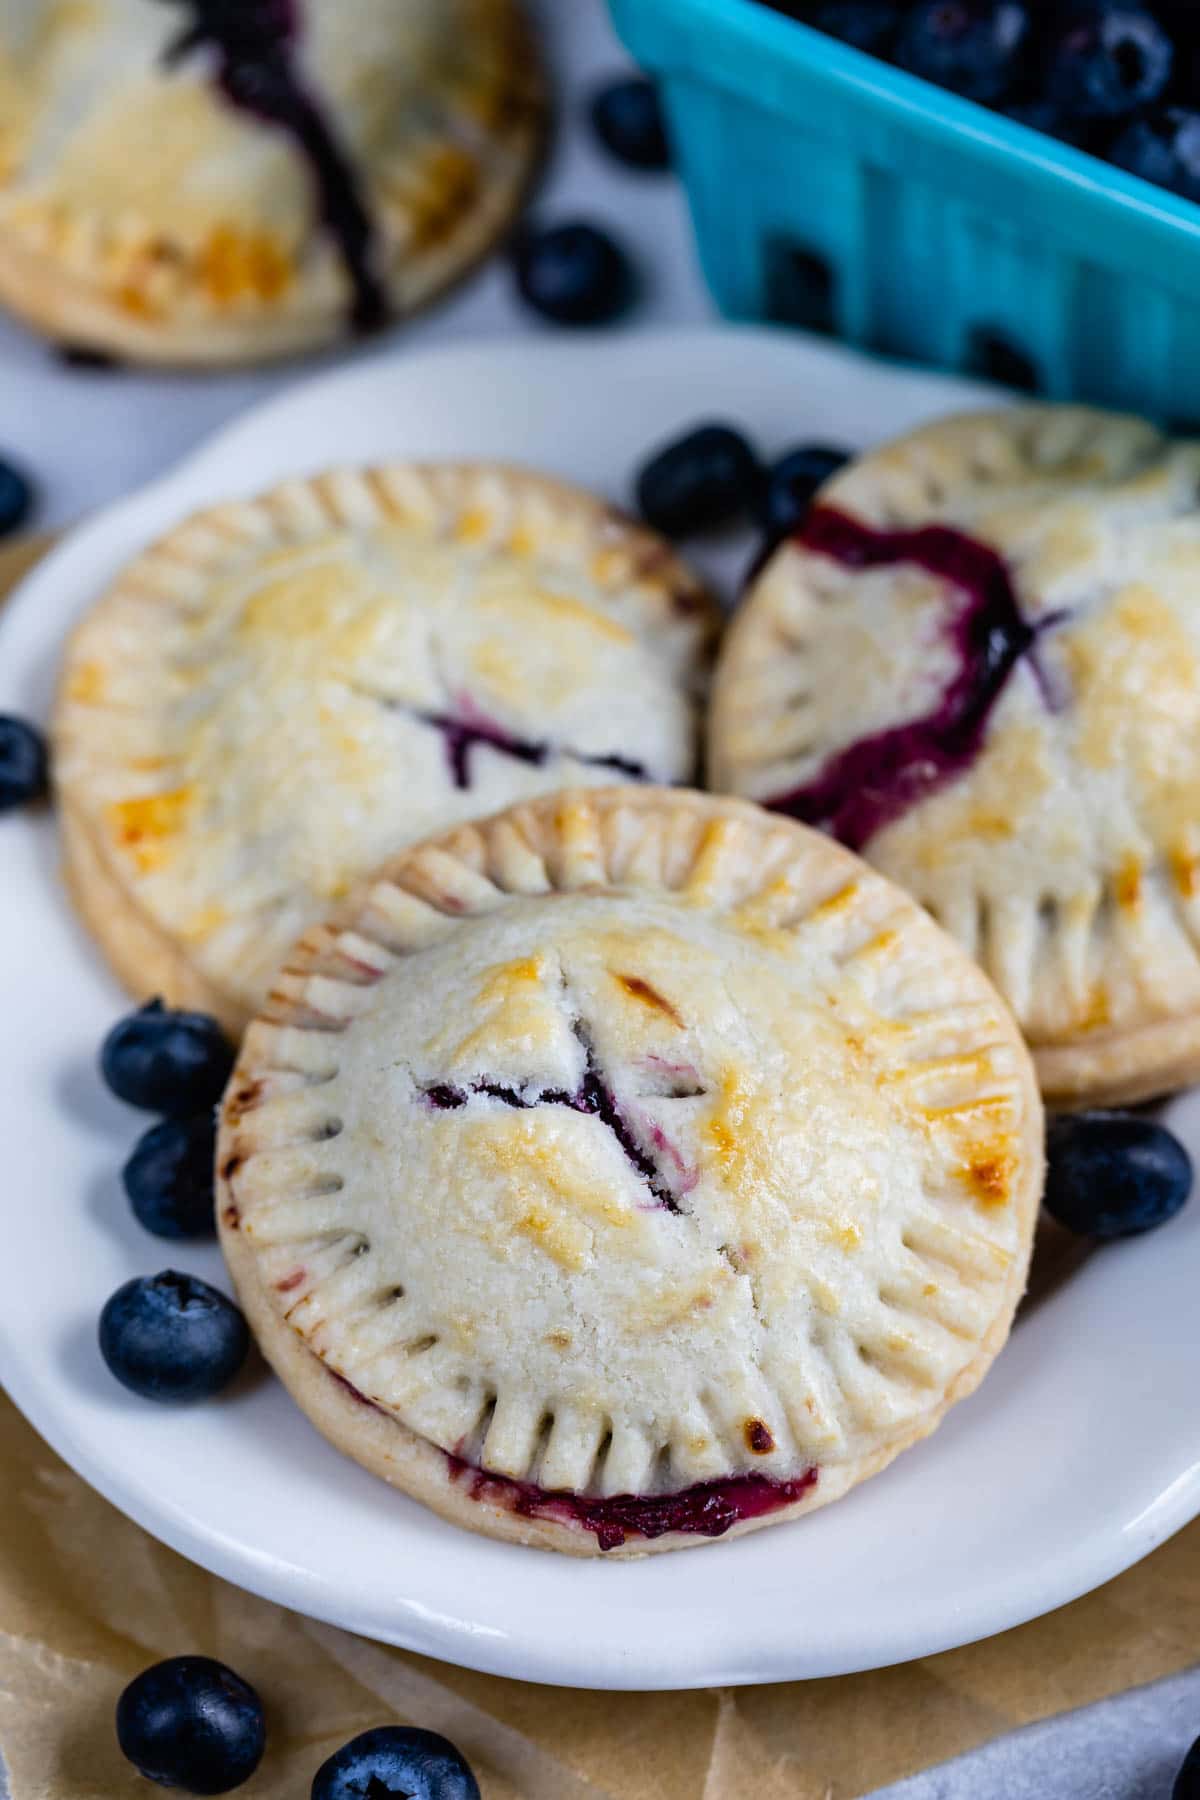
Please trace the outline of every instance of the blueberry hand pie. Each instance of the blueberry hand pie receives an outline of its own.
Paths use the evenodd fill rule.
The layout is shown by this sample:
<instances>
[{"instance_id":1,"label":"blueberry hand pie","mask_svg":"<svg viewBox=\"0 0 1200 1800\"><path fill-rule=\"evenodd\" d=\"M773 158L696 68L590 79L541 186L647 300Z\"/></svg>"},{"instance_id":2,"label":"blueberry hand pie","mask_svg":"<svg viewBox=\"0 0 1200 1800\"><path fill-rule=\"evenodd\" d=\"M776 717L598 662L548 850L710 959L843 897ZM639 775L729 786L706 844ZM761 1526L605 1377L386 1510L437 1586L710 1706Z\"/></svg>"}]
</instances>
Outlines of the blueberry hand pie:
<instances>
[{"instance_id":1,"label":"blueberry hand pie","mask_svg":"<svg viewBox=\"0 0 1200 1800\"><path fill-rule=\"evenodd\" d=\"M790 1518L835 1499L935 1428L950 1405L974 1389L1005 1340L1025 1276L1042 1171L1042 1109L1029 1058L1007 1010L984 975L910 898L824 836L739 801L630 786L544 796L401 853L330 924L313 929L288 958L260 1018L250 1026L223 1105L218 1152L218 1219L231 1274L263 1349L302 1408L342 1451L452 1520L486 1534L582 1555L680 1548Z\"/></svg>"},{"instance_id":2,"label":"blueberry hand pie","mask_svg":"<svg viewBox=\"0 0 1200 1800\"><path fill-rule=\"evenodd\" d=\"M31 0L0 0L0 299L55 339L136 359L199 364L259 359L307 350L413 309L462 272L497 238L512 217L539 145L541 105L535 53L517 0Z\"/></svg>"},{"instance_id":3,"label":"blueberry hand pie","mask_svg":"<svg viewBox=\"0 0 1200 1800\"><path fill-rule=\"evenodd\" d=\"M940 422L862 458L826 485L797 534L766 564L728 638L716 682L711 731L712 782L831 832L909 890L980 960L1010 1004L1032 1048L1044 1092L1058 1104L1136 1100L1200 1078L1200 444L1168 441L1142 421L1077 408L1032 406Z\"/></svg>"},{"instance_id":4,"label":"blueberry hand pie","mask_svg":"<svg viewBox=\"0 0 1200 1800\"><path fill-rule=\"evenodd\" d=\"M84 916L130 989L216 1013L233 1032L261 1005L283 952L362 876L406 842L563 784L682 783L695 777L702 700L716 616L712 603L663 542L583 493L511 469L450 464L398 465L293 481L254 501L224 505L188 521L135 560L72 636L61 680L54 748L69 884Z\"/></svg>"}]
</instances>

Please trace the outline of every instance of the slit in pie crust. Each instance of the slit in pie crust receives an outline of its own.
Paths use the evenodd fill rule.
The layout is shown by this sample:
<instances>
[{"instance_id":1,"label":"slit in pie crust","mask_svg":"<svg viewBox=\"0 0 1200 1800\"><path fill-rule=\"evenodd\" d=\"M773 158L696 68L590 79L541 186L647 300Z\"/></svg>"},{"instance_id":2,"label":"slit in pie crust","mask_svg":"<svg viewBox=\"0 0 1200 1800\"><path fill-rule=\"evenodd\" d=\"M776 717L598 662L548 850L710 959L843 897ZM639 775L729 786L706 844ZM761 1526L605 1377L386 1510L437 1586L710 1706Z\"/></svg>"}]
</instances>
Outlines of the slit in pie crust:
<instances>
[{"instance_id":1,"label":"slit in pie crust","mask_svg":"<svg viewBox=\"0 0 1200 1800\"><path fill-rule=\"evenodd\" d=\"M583 493L530 474L491 465L395 465L292 481L255 500L225 505L187 521L136 559L75 631L67 650L55 719L55 760L68 882L85 919L130 989L213 1011L235 1032L261 1004L283 952L363 875L403 844L521 798L570 784L683 783L696 777L703 694L717 621L716 607L663 541Z\"/></svg>"}]
</instances>

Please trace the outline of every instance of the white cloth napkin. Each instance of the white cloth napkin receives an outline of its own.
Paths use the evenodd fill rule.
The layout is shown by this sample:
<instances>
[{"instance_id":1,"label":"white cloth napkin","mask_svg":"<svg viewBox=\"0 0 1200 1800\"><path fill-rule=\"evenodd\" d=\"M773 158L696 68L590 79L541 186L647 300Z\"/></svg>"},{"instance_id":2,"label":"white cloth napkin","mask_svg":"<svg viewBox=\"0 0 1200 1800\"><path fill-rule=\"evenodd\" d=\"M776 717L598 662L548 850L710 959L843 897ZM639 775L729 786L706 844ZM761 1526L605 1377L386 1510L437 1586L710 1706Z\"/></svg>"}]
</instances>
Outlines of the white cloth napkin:
<instances>
[{"instance_id":1,"label":"white cloth napkin","mask_svg":"<svg viewBox=\"0 0 1200 1800\"><path fill-rule=\"evenodd\" d=\"M876 1793L872 1800L1170 1800L1175 1777L1191 1743L1200 1735L1200 1672L1200 1668L1084 1709L1022 1729L969 1754Z\"/></svg>"}]
</instances>

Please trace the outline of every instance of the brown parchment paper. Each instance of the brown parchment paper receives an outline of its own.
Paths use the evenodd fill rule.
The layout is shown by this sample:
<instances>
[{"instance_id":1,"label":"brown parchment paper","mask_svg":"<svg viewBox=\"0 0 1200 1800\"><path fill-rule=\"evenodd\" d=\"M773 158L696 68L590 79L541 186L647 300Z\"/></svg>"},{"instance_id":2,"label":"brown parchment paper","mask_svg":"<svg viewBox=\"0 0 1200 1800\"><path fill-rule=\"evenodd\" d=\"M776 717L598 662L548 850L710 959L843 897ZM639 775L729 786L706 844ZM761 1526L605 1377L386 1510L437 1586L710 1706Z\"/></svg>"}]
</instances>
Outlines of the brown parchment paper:
<instances>
[{"instance_id":1,"label":"brown parchment paper","mask_svg":"<svg viewBox=\"0 0 1200 1800\"><path fill-rule=\"evenodd\" d=\"M314 1770L343 1740L372 1725L399 1720L441 1731L458 1743L477 1769L485 1800L851 1800L1011 1729L1182 1669L1200 1659L1200 1520L1135 1569L1071 1607L985 1643L902 1667L843 1679L721 1692L631 1695L548 1689L460 1671L302 1619L216 1580L157 1543L110 1507L59 1461L4 1397L0 1395L0 1740L16 1800L143 1800L156 1791L134 1774L117 1751L112 1716L121 1687L152 1660L190 1650L218 1656L256 1684L268 1709L269 1751L257 1777L238 1792L250 1800L305 1800ZM0 553L0 596L44 546L27 544ZM691 1551L700 1580L712 1550ZM654 1631L650 1617L630 1620L631 1630Z\"/></svg>"}]
</instances>

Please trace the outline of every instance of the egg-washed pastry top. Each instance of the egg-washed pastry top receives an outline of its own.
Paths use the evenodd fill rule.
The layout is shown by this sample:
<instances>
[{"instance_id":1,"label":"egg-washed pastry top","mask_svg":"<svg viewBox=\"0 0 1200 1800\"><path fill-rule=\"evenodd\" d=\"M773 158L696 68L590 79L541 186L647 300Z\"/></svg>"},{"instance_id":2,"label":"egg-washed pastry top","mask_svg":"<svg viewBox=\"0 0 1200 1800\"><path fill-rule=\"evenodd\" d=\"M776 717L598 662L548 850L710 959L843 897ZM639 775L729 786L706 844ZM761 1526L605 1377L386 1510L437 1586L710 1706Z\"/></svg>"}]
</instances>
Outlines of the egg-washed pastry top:
<instances>
[{"instance_id":1,"label":"egg-washed pastry top","mask_svg":"<svg viewBox=\"0 0 1200 1800\"><path fill-rule=\"evenodd\" d=\"M315 929L288 959L263 1017L251 1025L224 1103L218 1154L220 1232L237 1290L265 1351L302 1407L343 1451L469 1529L579 1553L680 1547L789 1517L835 1498L934 1427L952 1402L975 1387L1003 1342L1024 1280L1042 1173L1040 1099L1020 1034L985 976L908 897L822 835L734 800L633 787L544 797L401 854L331 926Z\"/></svg>"},{"instance_id":2,"label":"egg-washed pastry top","mask_svg":"<svg viewBox=\"0 0 1200 1800\"><path fill-rule=\"evenodd\" d=\"M1073 407L1028 406L944 420L861 458L826 485L797 534L776 552L749 593L727 641L717 679L710 738L712 782L831 831L913 892L985 966L1026 1030L1047 1094L1062 1102L1145 1097L1200 1076L1200 444L1169 441L1143 421Z\"/></svg>"},{"instance_id":3,"label":"egg-washed pastry top","mask_svg":"<svg viewBox=\"0 0 1200 1800\"><path fill-rule=\"evenodd\" d=\"M569 783L688 782L696 773L701 706L717 612L664 541L581 492L514 469L453 464L397 465L293 481L256 500L222 506L185 522L131 563L71 637L61 678L53 746L68 877L85 917L132 989L213 1010L235 1030L264 1000L283 951L361 876L402 845L455 822Z\"/></svg>"},{"instance_id":4,"label":"egg-washed pastry top","mask_svg":"<svg viewBox=\"0 0 1200 1800\"><path fill-rule=\"evenodd\" d=\"M410 310L454 278L494 240L512 216L539 144L542 107L536 53L517 0L0 0L0 298L42 331L69 344L146 360L200 363L256 359L304 350Z\"/></svg>"}]
</instances>

